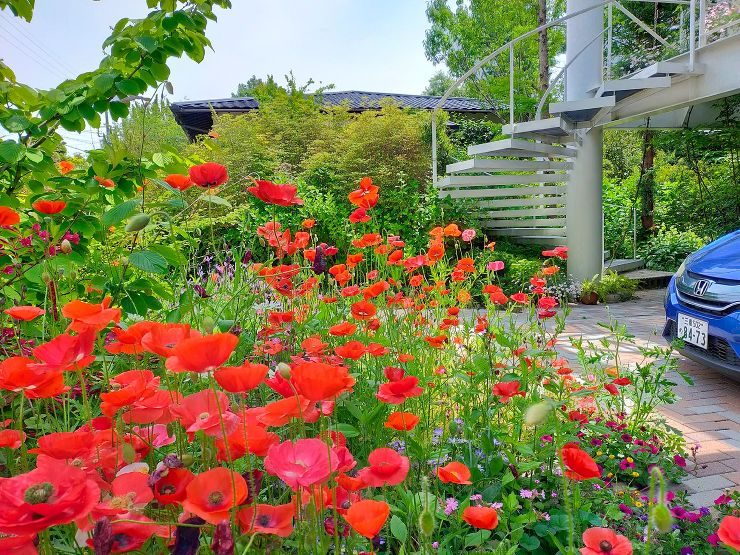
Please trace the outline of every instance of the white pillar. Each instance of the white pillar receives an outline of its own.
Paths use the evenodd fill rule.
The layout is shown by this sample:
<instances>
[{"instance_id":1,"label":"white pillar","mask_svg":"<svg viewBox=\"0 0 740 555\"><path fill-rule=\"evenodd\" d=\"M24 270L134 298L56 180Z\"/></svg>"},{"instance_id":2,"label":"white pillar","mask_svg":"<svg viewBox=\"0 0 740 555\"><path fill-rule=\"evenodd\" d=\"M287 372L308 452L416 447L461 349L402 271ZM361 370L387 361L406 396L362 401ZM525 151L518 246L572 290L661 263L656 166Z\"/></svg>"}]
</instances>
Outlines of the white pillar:
<instances>
[{"instance_id":1,"label":"white pillar","mask_svg":"<svg viewBox=\"0 0 740 555\"><path fill-rule=\"evenodd\" d=\"M603 131L599 128L588 130L583 137L568 183L566 211L567 242L569 249L568 272L575 280L582 281L601 273L603 265L602 180ZM566 75L566 100L577 100L591 97L589 91L602 83L602 41L597 40L577 57L568 68ZM567 21L566 57L568 61L579 52L603 30L603 9L597 8ZM569 14L596 4L594 0L567 0Z\"/></svg>"}]
</instances>

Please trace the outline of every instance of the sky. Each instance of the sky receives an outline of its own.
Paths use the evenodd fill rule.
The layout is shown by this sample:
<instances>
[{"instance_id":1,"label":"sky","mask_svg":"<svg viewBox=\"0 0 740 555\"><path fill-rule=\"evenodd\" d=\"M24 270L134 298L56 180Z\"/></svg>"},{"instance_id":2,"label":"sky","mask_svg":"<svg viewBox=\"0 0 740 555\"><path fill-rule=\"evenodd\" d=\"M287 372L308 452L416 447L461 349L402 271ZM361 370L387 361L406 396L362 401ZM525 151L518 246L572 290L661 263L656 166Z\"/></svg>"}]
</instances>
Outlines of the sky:
<instances>
[{"instance_id":1,"label":"sky","mask_svg":"<svg viewBox=\"0 0 740 555\"><path fill-rule=\"evenodd\" d=\"M271 73L281 85L291 69L300 86L311 78L322 85L335 84L334 90L355 90L419 94L437 69L425 58L422 44L427 24L425 13L426 0L232 0L232 10L217 10L218 22L210 22L207 33L215 50L206 52L205 60L198 65L187 57L171 61L172 100L193 100L229 97L239 84L254 74L261 78ZM103 55L101 46L114 24L123 17L141 17L147 13L145 0L38 0L31 24L15 17L7 11L0 11L0 57L14 70L19 81L38 88L51 88L66 78L96 68ZM89 130L67 143L85 149L96 143L96 132Z\"/></svg>"}]
</instances>

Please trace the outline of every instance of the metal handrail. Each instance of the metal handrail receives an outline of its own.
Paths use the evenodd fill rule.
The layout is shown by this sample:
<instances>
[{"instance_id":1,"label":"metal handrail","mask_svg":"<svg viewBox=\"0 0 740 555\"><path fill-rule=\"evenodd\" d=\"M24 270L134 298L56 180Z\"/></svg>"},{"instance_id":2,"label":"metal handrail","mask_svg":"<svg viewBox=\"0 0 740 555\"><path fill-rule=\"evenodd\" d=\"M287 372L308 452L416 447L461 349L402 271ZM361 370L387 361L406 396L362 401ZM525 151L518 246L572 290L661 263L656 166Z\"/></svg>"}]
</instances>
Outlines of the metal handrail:
<instances>
[{"instance_id":1,"label":"metal handrail","mask_svg":"<svg viewBox=\"0 0 740 555\"><path fill-rule=\"evenodd\" d=\"M523 40L550 28L561 24L573 18L607 6L611 9L612 5L616 5L618 9L626 13L630 19L637 19L641 26L648 27L627 10L616 0L601 0L591 6L569 13L537 27L512 39L477 62L451 85L440 98L432 110L432 166L433 185L437 183L438 179L437 162L437 111L441 109L454 91L471 76L496 57L509 50L509 122L513 127L514 121L514 47ZM631 0L655 4L662 3L689 5L690 16L689 27L689 68L693 70L697 40L696 31L696 0ZM705 37L704 29L705 25L703 4L705 0L699 0L701 7L699 15L700 23L699 38ZM609 39L611 39L611 17L609 17ZM666 41L660 37L660 42ZM611 63L611 55L608 62ZM608 72L612 71L609 66Z\"/></svg>"}]
</instances>

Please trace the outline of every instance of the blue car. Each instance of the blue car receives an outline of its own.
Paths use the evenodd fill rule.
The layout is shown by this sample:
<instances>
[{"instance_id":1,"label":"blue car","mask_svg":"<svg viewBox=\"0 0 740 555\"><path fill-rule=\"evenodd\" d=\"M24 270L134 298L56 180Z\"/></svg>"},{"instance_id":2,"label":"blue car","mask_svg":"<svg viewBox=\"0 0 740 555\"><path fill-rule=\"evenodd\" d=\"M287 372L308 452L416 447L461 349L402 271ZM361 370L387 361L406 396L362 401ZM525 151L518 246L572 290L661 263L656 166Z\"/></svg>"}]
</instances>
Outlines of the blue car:
<instances>
[{"instance_id":1,"label":"blue car","mask_svg":"<svg viewBox=\"0 0 740 555\"><path fill-rule=\"evenodd\" d=\"M684 356L740 381L740 229L715 241L688 256L669 283L665 299L666 322L663 335L669 341L682 338L684 346L679 350Z\"/></svg>"}]
</instances>

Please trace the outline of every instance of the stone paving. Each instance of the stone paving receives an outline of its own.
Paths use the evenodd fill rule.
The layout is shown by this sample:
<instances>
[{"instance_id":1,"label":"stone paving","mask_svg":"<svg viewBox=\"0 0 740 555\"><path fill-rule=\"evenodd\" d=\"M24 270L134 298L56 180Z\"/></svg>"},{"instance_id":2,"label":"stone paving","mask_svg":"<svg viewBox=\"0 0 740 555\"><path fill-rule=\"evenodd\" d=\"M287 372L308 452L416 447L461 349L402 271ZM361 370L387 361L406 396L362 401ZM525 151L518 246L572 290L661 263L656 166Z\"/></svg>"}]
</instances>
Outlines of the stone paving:
<instances>
[{"instance_id":1,"label":"stone paving","mask_svg":"<svg viewBox=\"0 0 740 555\"><path fill-rule=\"evenodd\" d=\"M681 399L675 404L660 409L669 424L684 433L689 447L698 443L697 463L683 483L690 494L690 499L697 505L711 506L712 501L727 489L740 490L740 384L680 355L680 368L693 378L694 386L687 385L678 375L671 380L679 384L673 389ZM607 322L612 318L627 325L629 332L635 335L637 344L644 346L664 343L661 333L664 325L663 290L646 290L637 292L637 298L627 302L605 305L590 306L574 304L568 320L567 335L596 340L607 335L608 331L598 326L598 322ZM623 363L640 360L641 356L635 348L628 348L621 359ZM564 347L567 356L570 347Z\"/></svg>"}]
</instances>

